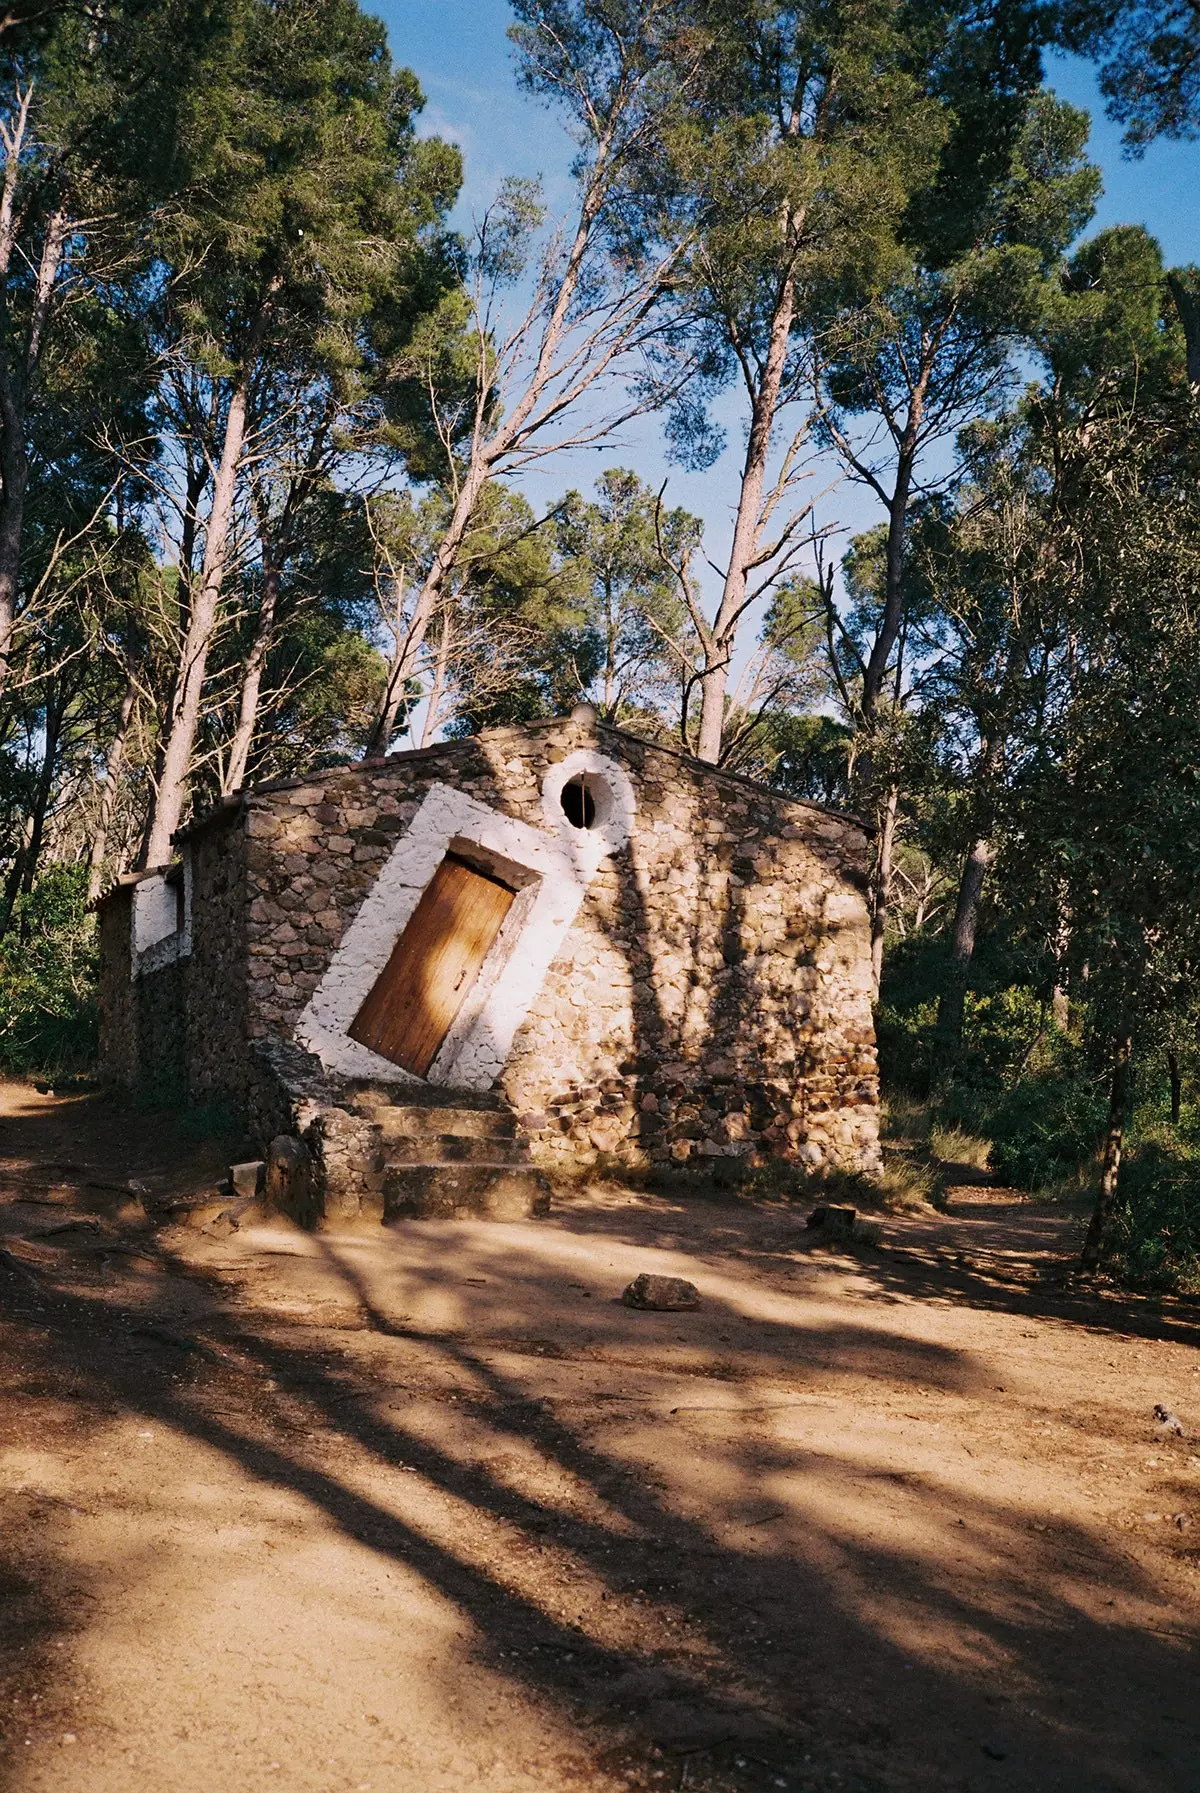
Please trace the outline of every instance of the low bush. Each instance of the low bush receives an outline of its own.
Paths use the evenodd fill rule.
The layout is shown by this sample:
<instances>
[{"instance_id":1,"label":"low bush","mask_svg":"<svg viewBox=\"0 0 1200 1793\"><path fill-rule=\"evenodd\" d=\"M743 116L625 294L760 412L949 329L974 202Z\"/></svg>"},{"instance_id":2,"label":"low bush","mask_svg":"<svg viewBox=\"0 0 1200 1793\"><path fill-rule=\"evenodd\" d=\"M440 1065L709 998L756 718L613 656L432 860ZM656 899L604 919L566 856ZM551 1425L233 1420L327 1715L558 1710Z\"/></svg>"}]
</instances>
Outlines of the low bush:
<instances>
[{"instance_id":1,"label":"low bush","mask_svg":"<svg viewBox=\"0 0 1200 1793\"><path fill-rule=\"evenodd\" d=\"M1047 995L1038 989L1038 971L1011 942L994 945L991 959L972 967L978 984L966 997L962 1051L948 1078L936 1058L936 1017L946 952L945 938L934 935L897 943L889 948L877 1018L881 1076L886 1092L882 1120L890 1173L907 1182L915 1200L926 1169L965 1164L989 1170L1017 1189L1084 1207L1094 1198L1108 1102L1108 1073L1103 1040L1094 1047L1055 1025ZM1166 1048L1174 1041L1173 1067L1187 1089L1200 1077L1200 1057L1190 1030L1176 1031L1138 1061L1138 1105L1129 1128L1106 1267L1117 1279L1140 1287L1200 1292L1200 1106L1185 1107L1178 1126L1166 1119L1172 1094ZM922 1199L938 1202L937 1182ZM1086 1015L1077 1010L1074 1020L1086 1028Z\"/></svg>"},{"instance_id":2,"label":"low bush","mask_svg":"<svg viewBox=\"0 0 1200 1793\"><path fill-rule=\"evenodd\" d=\"M945 1183L940 1167L923 1159L900 1153L885 1154L882 1170L872 1178L862 1180L862 1205L879 1207L892 1212L912 1211L927 1206L941 1207L945 1198Z\"/></svg>"},{"instance_id":3,"label":"low bush","mask_svg":"<svg viewBox=\"0 0 1200 1793\"><path fill-rule=\"evenodd\" d=\"M1107 1268L1120 1279L1144 1288L1200 1293L1200 1141L1188 1130L1177 1129L1163 1121L1138 1122L1120 1173L1117 1204L1108 1243Z\"/></svg>"},{"instance_id":4,"label":"low bush","mask_svg":"<svg viewBox=\"0 0 1200 1793\"><path fill-rule=\"evenodd\" d=\"M1063 1050L1058 1062L1019 1078L978 1112L980 1125L992 1141L991 1164L999 1176L1015 1187L1037 1192L1062 1179L1095 1156L1105 1122L1108 1095L1104 1084L1075 1055Z\"/></svg>"},{"instance_id":5,"label":"low bush","mask_svg":"<svg viewBox=\"0 0 1200 1793\"><path fill-rule=\"evenodd\" d=\"M931 1151L938 1163L960 1165L983 1171L989 1168L992 1146L990 1141L967 1131L961 1125L949 1125L935 1122L930 1125L929 1138Z\"/></svg>"},{"instance_id":6,"label":"low bush","mask_svg":"<svg viewBox=\"0 0 1200 1793\"><path fill-rule=\"evenodd\" d=\"M55 1077L83 1070L95 1061L98 1037L98 953L94 918L86 911L87 866L58 864L45 871L32 892L17 899L8 931L0 943L0 1068L19 1074L43 1074Z\"/></svg>"}]
</instances>

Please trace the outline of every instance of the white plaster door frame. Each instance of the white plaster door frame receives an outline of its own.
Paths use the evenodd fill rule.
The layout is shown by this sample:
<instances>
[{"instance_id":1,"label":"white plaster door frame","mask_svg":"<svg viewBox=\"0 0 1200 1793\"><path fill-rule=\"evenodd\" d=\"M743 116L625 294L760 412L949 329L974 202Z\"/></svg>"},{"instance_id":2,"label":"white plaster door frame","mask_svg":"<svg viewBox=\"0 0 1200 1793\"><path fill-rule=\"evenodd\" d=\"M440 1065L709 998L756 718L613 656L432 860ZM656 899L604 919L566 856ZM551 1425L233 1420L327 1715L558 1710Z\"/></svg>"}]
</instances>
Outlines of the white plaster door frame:
<instances>
[{"instance_id":1,"label":"white plaster door frame","mask_svg":"<svg viewBox=\"0 0 1200 1793\"><path fill-rule=\"evenodd\" d=\"M507 1060L514 1036L536 998L602 859L625 841L636 803L624 769L598 755L586 752L558 764L546 782L547 830L530 827L445 784L432 785L406 833L401 837L345 935L296 1026L296 1039L334 1073L392 1083L433 1083L474 1090L489 1089ZM424 890L449 850L517 873L518 895L484 962L470 997L449 1031L425 1080L413 1075L349 1037L349 1027L387 963ZM616 797L603 827L575 830L550 798L575 771L586 771L609 780Z\"/></svg>"}]
</instances>

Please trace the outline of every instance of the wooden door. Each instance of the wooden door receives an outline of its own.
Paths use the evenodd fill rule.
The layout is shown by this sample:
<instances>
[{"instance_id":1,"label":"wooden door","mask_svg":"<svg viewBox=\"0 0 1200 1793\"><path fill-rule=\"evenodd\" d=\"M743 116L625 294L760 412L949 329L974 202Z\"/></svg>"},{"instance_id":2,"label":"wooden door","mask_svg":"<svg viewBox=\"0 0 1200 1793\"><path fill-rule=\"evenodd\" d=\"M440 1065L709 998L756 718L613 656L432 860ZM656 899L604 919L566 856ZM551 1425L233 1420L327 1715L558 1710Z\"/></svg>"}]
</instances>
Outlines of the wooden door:
<instances>
[{"instance_id":1,"label":"wooden door","mask_svg":"<svg viewBox=\"0 0 1200 1793\"><path fill-rule=\"evenodd\" d=\"M349 1030L350 1037L410 1072L425 1076L480 969L514 900L514 891L450 853L442 861L395 946L386 967L359 1010Z\"/></svg>"}]
</instances>

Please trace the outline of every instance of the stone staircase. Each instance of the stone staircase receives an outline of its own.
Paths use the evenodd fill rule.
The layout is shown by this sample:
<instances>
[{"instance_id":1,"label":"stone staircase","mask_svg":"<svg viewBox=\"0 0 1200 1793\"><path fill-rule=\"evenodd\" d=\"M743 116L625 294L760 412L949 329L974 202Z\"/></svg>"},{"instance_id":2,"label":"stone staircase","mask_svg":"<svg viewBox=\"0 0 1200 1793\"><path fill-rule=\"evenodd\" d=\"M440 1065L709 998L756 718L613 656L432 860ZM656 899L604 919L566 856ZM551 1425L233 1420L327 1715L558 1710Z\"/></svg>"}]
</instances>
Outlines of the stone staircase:
<instances>
[{"instance_id":1,"label":"stone staircase","mask_svg":"<svg viewBox=\"0 0 1200 1793\"><path fill-rule=\"evenodd\" d=\"M515 1116L498 1100L490 1106L464 1106L460 1098L443 1103L399 1098L393 1093L391 1100L369 1110L379 1155L385 1160L382 1185L383 1221L468 1214L508 1220L548 1212L551 1190L546 1176L531 1165L529 1142L519 1132Z\"/></svg>"},{"instance_id":2,"label":"stone staircase","mask_svg":"<svg viewBox=\"0 0 1200 1793\"><path fill-rule=\"evenodd\" d=\"M550 1180L531 1163L529 1142L521 1133L515 1116L498 1095L439 1089L426 1084L389 1085L331 1078L309 1055L290 1048L269 1053L289 1124L268 1129L301 1140L308 1160L292 1178L298 1187L289 1197L286 1177L267 1175L274 1202L305 1224L326 1228L369 1222L386 1224L412 1218L467 1216L513 1221L547 1213L550 1205ZM275 1163L287 1155L272 1144Z\"/></svg>"}]
</instances>

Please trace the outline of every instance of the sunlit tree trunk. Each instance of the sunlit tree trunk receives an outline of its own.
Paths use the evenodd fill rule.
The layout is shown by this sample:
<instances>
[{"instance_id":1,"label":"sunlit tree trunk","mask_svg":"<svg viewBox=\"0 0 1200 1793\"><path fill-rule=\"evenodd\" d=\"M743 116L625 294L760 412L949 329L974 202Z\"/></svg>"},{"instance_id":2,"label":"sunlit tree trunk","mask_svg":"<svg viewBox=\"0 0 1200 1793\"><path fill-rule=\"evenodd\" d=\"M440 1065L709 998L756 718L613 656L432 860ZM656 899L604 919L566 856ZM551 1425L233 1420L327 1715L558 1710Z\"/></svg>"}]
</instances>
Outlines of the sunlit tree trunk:
<instances>
[{"instance_id":1,"label":"sunlit tree trunk","mask_svg":"<svg viewBox=\"0 0 1200 1793\"><path fill-rule=\"evenodd\" d=\"M718 612L704 641L704 665L697 757L716 765L721 757L730 666L746 604L749 573L759 544L768 459L795 312L795 283L790 268L783 282L771 325L767 357L753 407L741 482L732 544Z\"/></svg>"},{"instance_id":2,"label":"sunlit tree trunk","mask_svg":"<svg viewBox=\"0 0 1200 1793\"><path fill-rule=\"evenodd\" d=\"M254 636L245 667L239 701L239 713L231 743L229 759L222 785L223 795L231 795L242 788L256 728L263 676L274 633L280 581L280 569L273 559L265 559L261 598Z\"/></svg>"},{"instance_id":3,"label":"sunlit tree trunk","mask_svg":"<svg viewBox=\"0 0 1200 1793\"><path fill-rule=\"evenodd\" d=\"M127 738L136 700L136 686L131 678L123 696L115 732L109 746L97 820L89 855L88 901L93 901L100 895L109 834L125 758Z\"/></svg>"},{"instance_id":4,"label":"sunlit tree trunk","mask_svg":"<svg viewBox=\"0 0 1200 1793\"><path fill-rule=\"evenodd\" d=\"M274 279L252 329L241 373L230 395L220 458L215 472L201 570L190 605L177 671L168 711L156 785L152 795L139 864L142 869L169 862L173 836L180 823L186 798L210 650L217 630L237 483L244 448L249 387L274 296L281 282Z\"/></svg>"},{"instance_id":5,"label":"sunlit tree trunk","mask_svg":"<svg viewBox=\"0 0 1200 1793\"><path fill-rule=\"evenodd\" d=\"M871 956L874 990L878 996L882 976L884 943L892 886L894 850L899 791L894 785L887 794L877 841L876 857L871 890Z\"/></svg>"},{"instance_id":6,"label":"sunlit tree trunk","mask_svg":"<svg viewBox=\"0 0 1200 1793\"><path fill-rule=\"evenodd\" d=\"M442 623L434 670L433 684L429 693L420 744L422 748L429 746L440 720L440 713L448 679L450 651L453 633L453 623L449 607L443 609Z\"/></svg>"}]
</instances>

